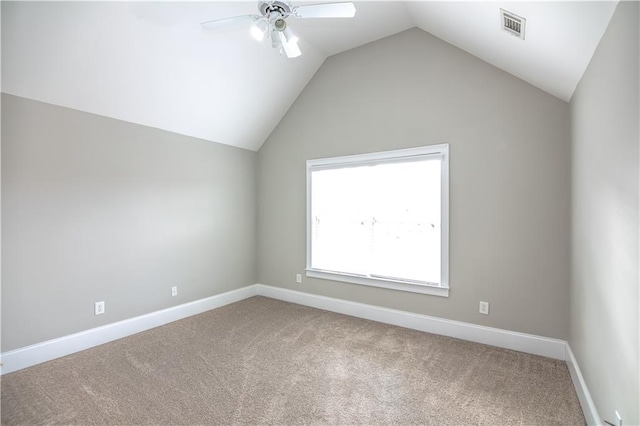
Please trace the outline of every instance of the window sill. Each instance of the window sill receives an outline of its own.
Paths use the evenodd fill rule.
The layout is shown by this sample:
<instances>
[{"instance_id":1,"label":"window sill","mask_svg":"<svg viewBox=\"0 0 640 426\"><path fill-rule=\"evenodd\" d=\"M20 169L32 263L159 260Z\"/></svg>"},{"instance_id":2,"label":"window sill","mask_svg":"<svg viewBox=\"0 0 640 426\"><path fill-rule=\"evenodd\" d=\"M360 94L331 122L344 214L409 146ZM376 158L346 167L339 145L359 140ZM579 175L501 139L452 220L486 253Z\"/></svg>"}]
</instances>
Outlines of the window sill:
<instances>
[{"instance_id":1,"label":"window sill","mask_svg":"<svg viewBox=\"0 0 640 426\"><path fill-rule=\"evenodd\" d=\"M324 271L312 269L306 269L306 275L307 277L344 282L355 284L378 287L408 292L433 295L443 297L449 297L449 288L408 283L407 282L376 278L372 278L342 273Z\"/></svg>"}]
</instances>

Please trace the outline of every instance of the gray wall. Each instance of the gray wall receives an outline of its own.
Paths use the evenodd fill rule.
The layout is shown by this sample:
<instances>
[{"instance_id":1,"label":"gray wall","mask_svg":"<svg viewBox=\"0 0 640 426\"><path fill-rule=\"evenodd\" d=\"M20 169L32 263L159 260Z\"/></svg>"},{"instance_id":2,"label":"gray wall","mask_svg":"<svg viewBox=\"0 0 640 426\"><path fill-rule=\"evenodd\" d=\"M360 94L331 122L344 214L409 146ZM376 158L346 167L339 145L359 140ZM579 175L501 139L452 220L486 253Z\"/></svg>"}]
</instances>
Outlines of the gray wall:
<instances>
[{"instance_id":1,"label":"gray wall","mask_svg":"<svg viewBox=\"0 0 640 426\"><path fill-rule=\"evenodd\" d=\"M2 352L242 287L256 282L256 153L47 104L2 94ZM93 302L106 301L106 315L93 316ZM179 296L171 297L170 288L173 284L179 286Z\"/></svg>"},{"instance_id":2,"label":"gray wall","mask_svg":"<svg viewBox=\"0 0 640 426\"><path fill-rule=\"evenodd\" d=\"M261 283L312 293L511 330L564 339L568 338L570 177L569 166L569 105L416 28L327 59L258 153L258 278ZM450 298L443 298L304 277L303 284L295 284L295 274L305 270L305 160L310 159L419 146L440 143L450 143ZM492 303L489 317L478 313L480 299Z\"/></svg>"},{"instance_id":3,"label":"gray wall","mask_svg":"<svg viewBox=\"0 0 640 426\"><path fill-rule=\"evenodd\" d=\"M640 358L638 245L639 229L639 77L639 2L621 2L618 7L571 101L572 145L572 267L570 344L601 417L612 422L616 408L621 413L624 424L640 424L639 402Z\"/></svg>"}]
</instances>

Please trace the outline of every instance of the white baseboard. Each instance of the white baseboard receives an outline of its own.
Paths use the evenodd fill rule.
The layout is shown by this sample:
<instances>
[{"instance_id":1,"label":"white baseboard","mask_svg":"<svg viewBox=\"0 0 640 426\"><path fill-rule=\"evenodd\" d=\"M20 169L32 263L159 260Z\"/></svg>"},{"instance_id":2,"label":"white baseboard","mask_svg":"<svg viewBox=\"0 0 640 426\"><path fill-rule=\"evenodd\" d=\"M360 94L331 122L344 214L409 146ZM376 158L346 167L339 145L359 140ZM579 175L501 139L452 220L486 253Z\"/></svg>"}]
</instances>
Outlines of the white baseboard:
<instances>
[{"instance_id":1,"label":"white baseboard","mask_svg":"<svg viewBox=\"0 0 640 426\"><path fill-rule=\"evenodd\" d=\"M548 357L565 361L567 365L584 414L588 425L603 425L601 421L575 358L569 346L566 341L472 324L354 302L306 293L256 283L256 294L263 296L307 306L403 327L490 345Z\"/></svg>"},{"instance_id":2,"label":"white baseboard","mask_svg":"<svg viewBox=\"0 0 640 426\"><path fill-rule=\"evenodd\" d=\"M343 314L403 327L548 357L566 361L588 425L600 425L601 422L575 358L569 346L565 341L445 319L301 292L260 284L255 284L246 287L144 315L3 353L0 356L3 363L2 374L8 373L74 353L178 320L258 295Z\"/></svg>"},{"instance_id":3,"label":"white baseboard","mask_svg":"<svg viewBox=\"0 0 640 426\"><path fill-rule=\"evenodd\" d=\"M566 362L579 400L588 425L602 425L603 423L600 418L595 405L591 397L584 379L582 375L576 359L568 343L566 344Z\"/></svg>"},{"instance_id":4,"label":"white baseboard","mask_svg":"<svg viewBox=\"0 0 640 426\"><path fill-rule=\"evenodd\" d=\"M561 360L565 360L565 353L566 341L483 326L403 311L311 294L260 284L256 284L258 295L357 317L417 330L461 339Z\"/></svg>"},{"instance_id":5,"label":"white baseboard","mask_svg":"<svg viewBox=\"0 0 640 426\"><path fill-rule=\"evenodd\" d=\"M239 301L256 295L256 286L252 285L235 290L147 314L43 342L3 353L0 355L2 362L2 374L5 374L58 358L160 326L165 324Z\"/></svg>"}]
</instances>

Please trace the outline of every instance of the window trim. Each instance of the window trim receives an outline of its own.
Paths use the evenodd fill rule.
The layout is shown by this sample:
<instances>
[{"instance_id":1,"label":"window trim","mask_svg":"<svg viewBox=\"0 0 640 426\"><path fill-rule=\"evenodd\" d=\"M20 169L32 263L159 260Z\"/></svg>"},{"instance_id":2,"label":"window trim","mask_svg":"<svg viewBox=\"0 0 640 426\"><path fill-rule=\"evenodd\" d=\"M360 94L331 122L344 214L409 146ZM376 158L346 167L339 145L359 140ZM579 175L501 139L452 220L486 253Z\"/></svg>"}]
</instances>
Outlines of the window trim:
<instances>
[{"instance_id":1,"label":"window trim","mask_svg":"<svg viewBox=\"0 0 640 426\"><path fill-rule=\"evenodd\" d=\"M391 289L403 291L447 297L449 296L449 155L449 144L438 144L413 148L354 155L306 160L306 276L309 277ZM426 284L417 284L404 281L378 278L340 272L315 269L311 267L311 176L313 171L355 166L374 163L383 163L408 161L434 155L441 156L441 281L440 285Z\"/></svg>"}]
</instances>

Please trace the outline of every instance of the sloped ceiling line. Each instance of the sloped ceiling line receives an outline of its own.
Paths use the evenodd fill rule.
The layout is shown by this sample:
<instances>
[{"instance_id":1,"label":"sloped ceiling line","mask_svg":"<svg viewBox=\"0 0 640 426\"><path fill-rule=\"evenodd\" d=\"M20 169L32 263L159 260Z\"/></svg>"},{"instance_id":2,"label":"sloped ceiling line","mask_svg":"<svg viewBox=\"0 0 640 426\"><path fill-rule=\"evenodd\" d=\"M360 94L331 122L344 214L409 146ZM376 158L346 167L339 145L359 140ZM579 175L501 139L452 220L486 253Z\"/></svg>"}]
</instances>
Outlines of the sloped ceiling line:
<instances>
[{"instance_id":1,"label":"sloped ceiling line","mask_svg":"<svg viewBox=\"0 0 640 426\"><path fill-rule=\"evenodd\" d=\"M247 28L234 28L214 33L201 31L200 22L224 17L255 13L256 2L175 3L171 2L2 2L2 92L247 149L258 150L327 57L406 30L416 26L561 99L569 101L615 9L617 2L414 2L356 2L357 13L354 19L290 19L290 25L301 38L302 57L291 60L282 57L273 49L252 39ZM526 41L510 36L500 29L499 12L502 7L528 19Z\"/></svg>"}]
</instances>

